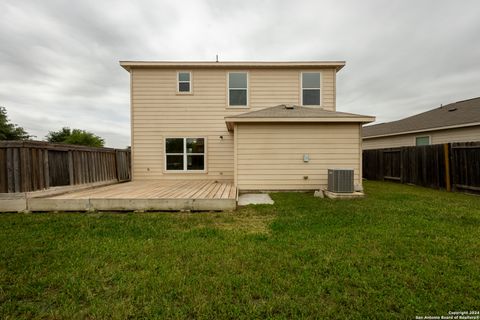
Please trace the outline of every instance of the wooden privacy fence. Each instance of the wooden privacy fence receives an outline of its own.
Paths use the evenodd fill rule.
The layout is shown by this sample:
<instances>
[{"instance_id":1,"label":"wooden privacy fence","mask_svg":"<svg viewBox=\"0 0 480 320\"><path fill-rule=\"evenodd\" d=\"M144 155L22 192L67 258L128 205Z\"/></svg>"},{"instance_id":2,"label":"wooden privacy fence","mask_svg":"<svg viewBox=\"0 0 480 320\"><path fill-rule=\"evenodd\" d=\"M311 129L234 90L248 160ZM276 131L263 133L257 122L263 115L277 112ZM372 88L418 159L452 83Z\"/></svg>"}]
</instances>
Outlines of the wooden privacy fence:
<instances>
[{"instance_id":1,"label":"wooden privacy fence","mask_svg":"<svg viewBox=\"0 0 480 320\"><path fill-rule=\"evenodd\" d=\"M78 185L82 184L113 180L123 181L130 180L130 151L108 148L97 148L71 145L55 144L38 141L0 141L0 193L27 192L45 189L56 186Z\"/></svg>"},{"instance_id":2,"label":"wooden privacy fence","mask_svg":"<svg viewBox=\"0 0 480 320\"><path fill-rule=\"evenodd\" d=\"M372 180L390 180L435 188L443 188L449 191L459 189L476 191L480 191L480 142L465 142L463 143L456 143L422 146L367 150L363 150L363 177Z\"/></svg>"}]
</instances>

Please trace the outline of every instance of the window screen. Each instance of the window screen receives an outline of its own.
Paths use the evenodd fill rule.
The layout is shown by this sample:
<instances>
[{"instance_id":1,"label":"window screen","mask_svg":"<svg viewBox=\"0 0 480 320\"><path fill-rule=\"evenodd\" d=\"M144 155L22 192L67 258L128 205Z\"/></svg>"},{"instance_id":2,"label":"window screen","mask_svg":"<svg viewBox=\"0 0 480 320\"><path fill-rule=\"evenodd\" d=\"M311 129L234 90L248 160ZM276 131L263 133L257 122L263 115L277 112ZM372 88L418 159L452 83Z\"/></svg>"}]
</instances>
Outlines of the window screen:
<instances>
[{"instance_id":1,"label":"window screen","mask_svg":"<svg viewBox=\"0 0 480 320\"><path fill-rule=\"evenodd\" d=\"M232 72L227 76L229 76L228 80L229 86L229 106L247 106L248 86L247 73L243 72Z\"/></svg>"},{"instance_id":2,"label":"window screen","mask_svg":"<svg viewBox=\"0 0 480 320\"><path fill-rule=\"evenodd\" d=\"M191 73L189 72L179 72L178 75L178 91L180 92L187 93L191 92Z\"/></svg>"},{"instance_id":3,"label":"window screen","mask_svg":"<svg viewBox=\"0 0 480 320\"><path fill-rule=\"evenodd\" d=\"M320 73L316 72L306 72L302 74L302 105L320 105Z\"/></svg>"},{"instance_id":4,"label":"window screen","mask_svg":"<svg viewBox=\"0 0 480 320\"><path fill-rule=\"evenodd\" d=\"M430 140L429 136L423 136L421 137L416 137L416 146L419 146L430 145Z\"/></svg>"}]
</instances>

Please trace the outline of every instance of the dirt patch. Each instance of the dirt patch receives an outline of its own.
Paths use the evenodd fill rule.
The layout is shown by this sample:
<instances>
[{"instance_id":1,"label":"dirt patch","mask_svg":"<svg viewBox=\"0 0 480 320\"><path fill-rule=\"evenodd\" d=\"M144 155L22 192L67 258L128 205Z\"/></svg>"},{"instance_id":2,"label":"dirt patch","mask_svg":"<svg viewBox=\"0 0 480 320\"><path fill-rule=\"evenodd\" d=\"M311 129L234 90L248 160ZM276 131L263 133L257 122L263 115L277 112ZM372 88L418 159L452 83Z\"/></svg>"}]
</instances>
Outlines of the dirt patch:
<instances>
[{"instance_id":1,"label":"dirt patch","mask_svg":"<svg viewBox=\"0 0 480 320\"><path fill-rule=\"evenodd\" d=\"M269 234L270 230L269 225L274 219L276 215L274 211L263 212L259 213L249 208L245 208L231 212L218 212L214 213L210 212L202 213L180 213L170 215L175 218L172 222L172 228L173 227L179 230L190 230L193 228L206 228L204 227L214 228L222 230L237 231L246 233L265 234Z\"/></svg>"},{"instance_id":2,"label":"dirt patch","mask_svg":"<svg viewBox=\"0 0 480 320\"><path fill-rule=\"evenodd\" d=\"M249 216L244 216L243 215L239 216L233 217L227 221L218 220L213 222L212 225L213 226L220 229L225 230L239 231L247 233L254 233L269 234L270 232L269 224L273 221L274 217L273 215Z\"/></svg>"}]
</instances>

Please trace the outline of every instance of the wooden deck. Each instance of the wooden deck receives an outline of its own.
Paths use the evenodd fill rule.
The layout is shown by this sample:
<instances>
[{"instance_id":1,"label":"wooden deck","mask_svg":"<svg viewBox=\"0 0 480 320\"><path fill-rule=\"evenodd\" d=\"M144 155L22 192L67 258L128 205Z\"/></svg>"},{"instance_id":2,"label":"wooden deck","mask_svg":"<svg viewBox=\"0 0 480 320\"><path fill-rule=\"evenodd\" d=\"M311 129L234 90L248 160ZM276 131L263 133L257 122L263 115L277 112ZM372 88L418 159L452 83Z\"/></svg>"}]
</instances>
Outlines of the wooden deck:
<instances>
[{"instance_id":1,"label":"wooden deck","mask_svg":"<svg viewBox=\"0 0 480 320\"><path fill-rule=\"evenodd\" d=\"M236 189L232 181L188 180L164 181L138 181L122 183L101 187L71 192L59 195L42 198L32 198L27 200L27 210L32 211L93 211L97 210L106 211L159 211L196 210L200 211L213 210L232 210L236 208Z\"/></svg>"},{"instance_id":2,"label":"wooden deck","mask_svg":"<svg viewBox=\"0 0 480 320\"><path fill-rule=\"evenodd\" d=\"M210 180L167 181L137 181L118 184L55 196L53 199L236 199L236 189L231 181L221 181L217 182Z\"/></svg>"}]
</instances>

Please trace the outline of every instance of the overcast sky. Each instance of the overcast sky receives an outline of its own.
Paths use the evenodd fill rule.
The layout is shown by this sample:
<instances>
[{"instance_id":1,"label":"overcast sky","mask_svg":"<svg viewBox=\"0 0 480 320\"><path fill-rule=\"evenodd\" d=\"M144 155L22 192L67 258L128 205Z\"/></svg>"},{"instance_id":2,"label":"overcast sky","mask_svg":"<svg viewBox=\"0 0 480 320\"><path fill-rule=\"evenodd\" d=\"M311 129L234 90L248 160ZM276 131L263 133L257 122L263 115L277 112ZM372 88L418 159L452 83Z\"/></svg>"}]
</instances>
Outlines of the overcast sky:
<instances>
[{"instance_id":1,"label":"overcast sky","mask_svg":"<svg viewBox=\"0 0 480 320\"><path fill-rule=\"evenodd\" d=\"M118 60L213 60L218 52L222 60L346 60L347 66L337 74L337 110L375 115L378 122L391 121L447 103L480 96L480 3L476 1L341 1L249 1L245 0L173 1L43 1L0 0L0 106L5 106L12 121L22 126L41 140L48 131L66 126L90 130L105 138L108 146L123 147L129 145L129 74L119 66Z\"/></svg>"}]
</instances>

